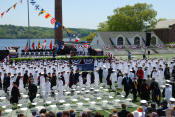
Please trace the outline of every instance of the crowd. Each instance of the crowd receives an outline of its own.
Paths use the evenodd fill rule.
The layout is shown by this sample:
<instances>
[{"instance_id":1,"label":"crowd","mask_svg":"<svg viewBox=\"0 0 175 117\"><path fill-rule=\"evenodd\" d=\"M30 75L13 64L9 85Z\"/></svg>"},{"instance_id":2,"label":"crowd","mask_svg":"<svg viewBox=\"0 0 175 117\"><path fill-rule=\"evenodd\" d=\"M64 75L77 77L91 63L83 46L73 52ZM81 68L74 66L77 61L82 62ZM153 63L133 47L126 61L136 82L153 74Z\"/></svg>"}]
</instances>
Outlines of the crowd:
<instances>
[{"instance_id":1,"label":"crowd","mask_svg":"<svg viewBox=\"0 0 175 117\"><path fill-rule=\"evenodd\" d=\"M62 60L48 61L43 60L41 61L14 62L10 64L5 63L1 63L0 68L0 89L5 91L9 95L9 99L11 104L16 104L21 97L21 93L20 92L24 89L28 89L28 93L31 103L36 97L37 92L39 91L42 98L47 99L51 95L55 96L57 100L64 96L63 92L65 87L72 88L75 84L81 87L85 84L88 89L93 83L96 88L101 83L108 84L111 90L115 92L119 89L124 89L123 93L126 99L130 93L133 95L133 102L137 102L140 97L141 101L141 105L137 111L133 112L126 115L116 112L116 114L110 116L115 117L133 117L147 116L151 117L156 116L165 116L167 109L171 110L170 115L175 116L174 108L175 96L175 62L168 60L158 59L150 59L144 60L140 59L136 60L131 60L129 61L120 59L120 60L115 59L109 60L94 60L94 70L90 71L79 71L79 70L76 64L70 64L69 61ZM67 117L71 116L70 112L63 112L63 117ZM43 117L52 117L52 112L47 112ZM82 113L79 115L83 117L88 117L88 112ZM122 111L126 111L126 105L122 104ZM103 115L98 115L98 113L92 115L96 117L100 117ZM19 117L23 117L20 114ZM55 94L55 90L57 93Z\"/></svg>"}]
</instances>

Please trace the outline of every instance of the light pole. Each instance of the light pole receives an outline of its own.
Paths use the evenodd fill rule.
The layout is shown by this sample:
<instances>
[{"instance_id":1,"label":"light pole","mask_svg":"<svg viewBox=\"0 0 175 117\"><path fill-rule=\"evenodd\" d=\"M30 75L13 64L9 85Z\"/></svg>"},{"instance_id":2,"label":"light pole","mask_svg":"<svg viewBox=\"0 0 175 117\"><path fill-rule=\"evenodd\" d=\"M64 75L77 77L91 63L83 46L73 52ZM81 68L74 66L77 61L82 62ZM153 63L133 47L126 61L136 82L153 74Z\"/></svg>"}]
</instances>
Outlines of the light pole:
<instances>
[{"instance_id":1,"label":"light pole","mask_svg":"<svg viewBox=\"0 0 175 117\"><path fill-rule=\"evenodd\" d=\"M30 21L30 14L29 16L30 12L29 5L29 0L27 0L27 4L28 12L28 39L29 51L30 49L30 42L29 33Z\"/></svg>"}]
</instances>

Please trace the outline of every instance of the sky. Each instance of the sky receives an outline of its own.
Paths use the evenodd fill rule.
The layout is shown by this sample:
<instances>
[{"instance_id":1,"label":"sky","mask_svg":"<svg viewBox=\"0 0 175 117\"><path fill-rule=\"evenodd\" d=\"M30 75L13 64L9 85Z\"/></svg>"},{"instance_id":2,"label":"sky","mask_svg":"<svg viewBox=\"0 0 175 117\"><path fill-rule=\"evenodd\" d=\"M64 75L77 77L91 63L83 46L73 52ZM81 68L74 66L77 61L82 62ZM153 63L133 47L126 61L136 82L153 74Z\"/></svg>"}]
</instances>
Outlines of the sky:
<instances>
[{"instance_id":1,"label":"sky","mask_svg":"<svg viewBox=\"0 0 175 117\"><path fill-rule=\"evenodd\" d=\"M136 3L145 3L152 4L154 9L158 12L157 18L175 19L175 0L62 0L63 2L63 24L65 27L72 28L80 28L97 29L100 22L103 22L107 20L107 16L113 15L113 10L120 7L124 7L126 5L133 5ZM13 9L12 9L0 19L0 24L9 24L21 26L27 26L27 0L23 0L23 4L18 4L15 10ZM50 20L44 18L44 15L38 16L39 11L35 10L35 9L30 3L30 25L32 26L49 27L53 28L54 27L50 22ZM54 17L54 0L34 0L41 6L39 7L44 9L48 12ZM0 0L0 14L4 11L5 11L10 7L17 2L21 1L19 0Z\"/></svg>"}]
</instances>

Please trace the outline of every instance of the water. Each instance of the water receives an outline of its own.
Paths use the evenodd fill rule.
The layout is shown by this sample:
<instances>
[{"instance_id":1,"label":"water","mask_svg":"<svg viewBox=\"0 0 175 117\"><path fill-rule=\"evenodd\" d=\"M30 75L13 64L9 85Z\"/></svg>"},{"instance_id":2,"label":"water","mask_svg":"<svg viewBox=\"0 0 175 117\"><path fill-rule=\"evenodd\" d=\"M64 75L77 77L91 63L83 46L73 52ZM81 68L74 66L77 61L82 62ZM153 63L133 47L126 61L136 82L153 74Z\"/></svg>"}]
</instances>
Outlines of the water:
<instances>
[{"instance_id":1,"label":"water","mask_svg":"<svg viewBox=\"0 0 175 117\"><path fill-rule=\"evenodd\" d=\"M28 39L0 39L0 50L5 50L5 47L13 47L11 46L15 47L13 46L17 47L21 47L19 48L24 49L27 43ZM54 45L54 39L35 39L30 39L30 45L32 49L32 45L33 41L34 40L35 46L35 47L39 45L38 44L39 40L40 40L40 45L41 47L42 43L44 43L44 40L46 40L46 48L49 49L51 40L52 40L52 45ZM71 41L67 38L66 38L62 40L66 42L69 41ZM72 41L74 41L74 39L71 39L71 40Z\"/></svg>"}]
</instances>

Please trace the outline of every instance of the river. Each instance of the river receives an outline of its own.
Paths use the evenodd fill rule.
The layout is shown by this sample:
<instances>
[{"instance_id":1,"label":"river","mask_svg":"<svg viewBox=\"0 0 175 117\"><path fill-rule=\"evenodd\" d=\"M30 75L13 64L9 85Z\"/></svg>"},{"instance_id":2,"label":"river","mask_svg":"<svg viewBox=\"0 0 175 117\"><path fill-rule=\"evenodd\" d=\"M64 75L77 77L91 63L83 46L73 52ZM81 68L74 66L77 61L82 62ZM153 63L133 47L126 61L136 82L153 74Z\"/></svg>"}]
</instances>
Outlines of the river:
<instances>
[{"instance_id":1,"label":"river","mask_svg":"<svg viewBox=\"0 0 175 117\"><path fill-rule=\"evenodd\" d=\"M15 46L22 48L20 49L24 49L27 43L28 39L0 39L0 50L5 50L5 47L10 47L14 46L17 47ZM54 39L35 39L30 39L30 46L32 46L33 40L35 44L35 48L38 44L39 40L40 40L40 44L41 46L43 42L44 44L44 40L46 40L46 48L49 48L50 46L50 44L51 40L52 40L52 45L54 45ZM62 40L66 42L69 41L71 40L67 38L65 38ZM75 41L74 40L73 38L71 41Z\"/></svg>"}]
</instances>

